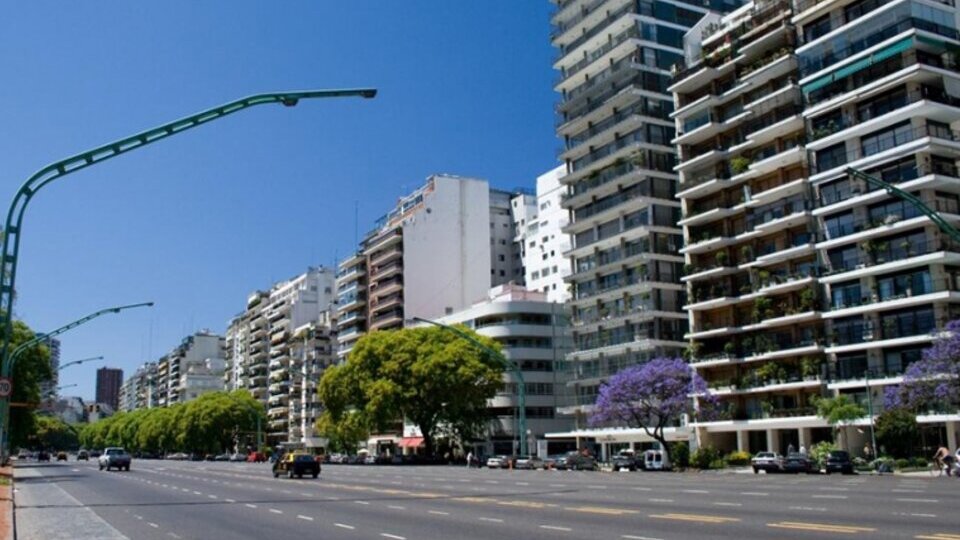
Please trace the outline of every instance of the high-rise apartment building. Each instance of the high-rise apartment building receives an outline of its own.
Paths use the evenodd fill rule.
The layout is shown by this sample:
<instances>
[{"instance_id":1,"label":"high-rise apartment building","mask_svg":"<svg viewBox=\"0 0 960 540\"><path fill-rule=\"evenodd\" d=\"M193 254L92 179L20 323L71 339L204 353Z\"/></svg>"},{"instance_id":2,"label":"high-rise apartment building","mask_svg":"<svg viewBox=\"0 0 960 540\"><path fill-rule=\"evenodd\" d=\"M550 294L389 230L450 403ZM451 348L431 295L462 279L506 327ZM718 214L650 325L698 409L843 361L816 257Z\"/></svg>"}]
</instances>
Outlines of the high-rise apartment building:
<instances>
[{"instance_id":1,"label":"high-rise apartment building","mask_svg":"<svg viewBox=\"0 0 960 540\"><path fill-rule=\"evenodd\" d=\"M725 18L707 18L686 37L687 65L674 79L681 180L689 297L691 361L726 405L724 419L699 424L701 442L725 449L782 451L832 438L831 427L815 413L814 400L844 393L880 412L884 385L897 384L904 370L934 338L935 330L958 315L955 272L951 265L959 250L914 206L847 173L850 166L911 192L946 219L959 220L957 174L960 79L952 51L957 45L957 14L954 6L925 0L888 2L831 0L786 2L753 2ZM941 430L943 442L957 443L957 423L934 416L919 419ZM849 431L851 448L864 444L864 433Z\"/></svg>"},{"instance_id":2,"label":"high-rise apartment building","mask_svg":"<svg viewBox=\"0 0 960 540\"><path fill-rule=\"evenodd\" d=\"M40 387L41 395L44 401L49 396L50 399L55 399L56 390L59 384L60 348L60 343L58 339L49 337L42 340L49 350L50 356L49 360L52 374L51 378L40 383Z\"/></svg>"},{"instance_id":3,"label":"high-rise apartment building","mask_svg":"<svg viewBox=\"0 0 960 540\"><path fill-rule=\"evenodd\" d=\"M533 201L532 212L527 213L525 221L521 220L517 225L518 235L517 242L522 248L522 254L525 271L525 284L529 290L542 292L550 302L566 303L570 298L569 287L565 279L572 273L565 255L571 249L571 236L563 231L569 222L569 212L561 205L566 191L559 181L566 174L566 167L562 165L538 177L536 181L536 195ZM514 202L515 206L520 198L515 198Z\"/></svg>"},{"instance_id":4,"label":"high-rise apartment building","mask_svg":"<svg viewBox=\"0 0 960 540\"><path fill-rule=\"evenodd\" d=\"M153 407L157 405L157 362L146 362L136 370L132 376L125 380L121 388L119 397L120 407L119 411L129 412L134 410Z\"/></svg>"},{"instance_id":5,"label":"high-rise apartment building","mask_svg":"<svg viewBox=\"0 0 960 540\"><path fill-rule=\"evenodd\" d=\"M123 381L123 369L102 367L98 369L96 373L96 402L108 404L113 410L117 410L119 406L119 394Z\"/></svg>"},{"instance_id":6,"label":"high-rise apartment building","mask_svg":"<svg viewBox=\"0 0 960 540\"><path fill-rule=\"evenodd\" d=\"M193 400L205 393L223 389L224 357L224 338L207 330L203 330L184 338L180 344L160 359L157 363L156 389L158 406L168 406Z\"/></svg>"},{"instance_id":7,"label":"high-rise apartment building","mask_svg":"<svg viewBox=\"0 0 960 540\"><path fill-rule=\"evenodd\" d=\"M335 276L331 268L311 267L304 273L273 285L269 291L257 291L248 297L245 311L230 321L225 339L226 368L222 378L226 390L246 389L267 407L268 420L267 435L271 444L288 443L303 444L309 447L318 446L312 431L319 405L316 401L315 384L324 368L332 362L335 349L334 315L336 292Z\"/></svg>"},{"instance_id":8,"label":"high-rise apartment building","mask_svg":"<svg viewBox=\"0 0 960 540\"><path fill-rule=\"evenodd\" d=\"M420 188L398 201L397 205L380 219L362 241L359 252L338 264L338 323L339 357L344 358L357 340L367 331L402 328L406 319L416 316L433 319L463 308L484 297L489 287L523 279L523 264L519 249L515 244L516 228L511 193L490 189L485 180L446 175L434 175Z\"/></svg>"},{"instance_id":9,"label":"high-rise apartment building","mask_svg":"<svg viewBox=\"0 0 960 540\"><path fill-rule=\"evenodd\" d=\"M687 317L683 311L684 289L680 282L683 261L679 203L674 197L677 185L672 96L668 93L672 66L683 61L683 35L707 13L704 3L666 0L557 0L552 41L559 52L554 67L560 72L556 88L560 95L557 134L565 144L560 156L568 171L560 180L567 190L562 207L570 211L570 222L563 231L572 235L574 244L567 253L572 273L565 279L570 284L574 351L568 358L574 377L575 402L564 411L575 414L581 426L603 379L623 368L643 362L658 354L679 355L686 345Z\"/></svg>"}]
</instances>

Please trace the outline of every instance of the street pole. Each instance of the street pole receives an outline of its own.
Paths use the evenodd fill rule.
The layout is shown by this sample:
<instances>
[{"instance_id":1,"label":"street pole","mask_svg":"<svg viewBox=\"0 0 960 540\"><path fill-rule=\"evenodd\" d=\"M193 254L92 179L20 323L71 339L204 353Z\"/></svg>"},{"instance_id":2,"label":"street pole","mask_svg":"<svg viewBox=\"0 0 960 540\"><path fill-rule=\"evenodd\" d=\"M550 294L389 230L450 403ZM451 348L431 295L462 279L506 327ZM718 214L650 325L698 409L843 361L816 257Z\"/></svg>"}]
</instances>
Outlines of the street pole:
<instances>
[{"instance_id":1,"label":"street pole","mask_svg":"<svg viewBox=\"0 0 960 540\"><path fill-rule=\"evenodd\" d=\"M98 357L93 357L76 360L66 363L58 367L57 372L61 371L65 368L74 365L78 365L90 361L99 361L104 359L104 356L96 356Z\"/></svg>"},{"instance_id":2,"label":"street pole","mask_svg":"<svg viewBox=\"0 0 960 540\"><path fill-rule=\"evenodd\" d=\"M124 310L142 307L153 307L153 301L135 304L118 306L100 310L69 323L47 334L37 334L31 339L20 345L9 354L9 359L4 352L5 361L0 366L0 377L9 379L20 355L44 340L57 336L86 323L103 315L119 313ZM0 397L0 449L0 463L6 463L8 455L8 445L10 396ZM9 330L4 337L4 348L8 345L10 334Z\"/></svg>"},{"instance_id":3,"label":"street pole","mask_svg":"<svg viewBox=\"0 0 960 540\"><path fill-rule=\"evenodd\" d=\"M521 455L528 456L525 402L526 389L522 372L517 364L509 360L500 352L484 344L468 334L455 327L435 321L414 316L411 320L433 325L454 333L482 349L489 355L517 376L518 384L518 425L515 431Z\"/></svg>"},{"instance_id":4,"label":"street pole","mask_svg":"<svg viewBox=\"0 0 960 540\"><path fill-rule=\"evenodd\" d=\"M15 288L15 282L24 214L29 202L38 191L55 180L80 170L237 112L257 105L277 103L289 107L295 106L301 99L311 99L345 97L360 97L369 99L376 96L377 90L370 88L296 91L256 94L218 106L106 144L52 163L42 168L33 175L19 188L10 205L2 233L2 254L0 258L0 331L2 338L0 349L0 369L6 367L12 331L12 318Z\"/></svg>"},{"instance_id":5,"label":"street pole","mask_svg":"<svg viewBox=\"0 0 960 540\"><path fill-rule=\"evenodd\" d=\"M872 447L871 450L873 456L879 456L878 452L875 431L874 418L872 402L872 396L870 386L870 368L865 371L865 384L867 396L868 413L870 422L871 440Z\"/></svg>"}]
</instances>

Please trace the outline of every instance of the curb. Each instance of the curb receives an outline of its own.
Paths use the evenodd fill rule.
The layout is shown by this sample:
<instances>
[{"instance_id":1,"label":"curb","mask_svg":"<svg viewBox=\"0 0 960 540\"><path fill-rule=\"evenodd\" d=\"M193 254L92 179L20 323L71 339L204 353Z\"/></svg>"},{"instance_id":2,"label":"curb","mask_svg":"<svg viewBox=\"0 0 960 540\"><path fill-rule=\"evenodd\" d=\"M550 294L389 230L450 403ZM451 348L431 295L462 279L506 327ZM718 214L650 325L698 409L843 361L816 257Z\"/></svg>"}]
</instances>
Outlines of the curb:
<instances>
[{"instance_id":1,"label":"curb","mask_svg":"<svg viewBox=\"0 0 960 540\"><path fill-rule=\"evenodd\" d=\"M0 540L13 540L15 537L14 507L13 492L13 466L0 467L0 502Z\"/></svg>"}]
</instances>

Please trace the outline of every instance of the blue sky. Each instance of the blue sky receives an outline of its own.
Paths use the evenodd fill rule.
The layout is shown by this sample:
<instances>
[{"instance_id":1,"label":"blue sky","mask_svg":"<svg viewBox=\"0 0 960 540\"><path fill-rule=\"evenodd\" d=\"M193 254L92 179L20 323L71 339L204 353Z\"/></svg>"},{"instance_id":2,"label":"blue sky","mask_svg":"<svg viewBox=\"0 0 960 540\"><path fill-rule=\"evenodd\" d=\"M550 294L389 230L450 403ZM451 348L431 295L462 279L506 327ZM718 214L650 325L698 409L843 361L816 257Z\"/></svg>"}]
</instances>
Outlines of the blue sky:
<instances>
[{"instance_id":1,"label":"blue sky","mask_svg":"<svg viewBox=\"0 0 960 540\"><path fill-rule=\"evenodd\" d=\"M532 186L536 175L554 166L552 58L548 35L551 4L545 0L267 1L61 2L34 0L6 10L0 22L0 165L4 209L20 183L43 165L79 151L243 95L277 89L373 86L381 92L375 100L308 101L294 108L265 107L249 110L67 177L37 195L27 213L20 252L17 315L41 332L103 307L148 300L158 302L156 308L102 318L62 336L62 361L101 355L128 374L139 364L163 354L193 330L206 328L223 333L228 318L242 309L247 294L316 264L329 264L354 249L354 201L358 201L361 233L400 196L435 172L480 176L498 187ZM95 366L76 366L61 372L61 384L79 384L65 393L93 398Z\"/></svg>"}]
</instances>

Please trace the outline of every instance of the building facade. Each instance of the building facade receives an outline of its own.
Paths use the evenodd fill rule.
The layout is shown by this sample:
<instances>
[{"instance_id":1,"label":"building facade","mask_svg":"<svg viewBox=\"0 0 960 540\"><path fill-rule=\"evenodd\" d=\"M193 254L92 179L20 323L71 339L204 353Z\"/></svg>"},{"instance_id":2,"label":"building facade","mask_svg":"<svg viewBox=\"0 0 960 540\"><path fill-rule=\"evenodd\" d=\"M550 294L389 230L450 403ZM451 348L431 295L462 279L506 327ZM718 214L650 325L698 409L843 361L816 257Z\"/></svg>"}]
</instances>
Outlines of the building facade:
<instances>
[{"instance_id":1,"label":"building facade","mask_svg":"<svg viewBox=\"0 0 960 540\"><path fill-rule=\"evenodd\" d=\"M184 403L195 399L204 393L223 389L224 357L224 338L207 330L202 330L187 337L176 347L158 360L156 382L157 406L168 406L178 403Z\"/></svg>"},{"instance_id":2,"label":"building facade","mask_svg":"<svg viewBox=\"0 0 960 540\"><path fill-rule=\"evenodd\" d=\"M571 249L571 236L563 231L569 222L569 213L562 205L566 190L559 181L566 174L566 168L563 164L538 177L536 181L536 196L533 202L533 211L527 216L526 223L518 223L518 244L522 247L525 272L524 282L529 290L542 292L550 302L566 303L570 298L569 286L566 280L572 271L565 255Z\"/></svg>"},{"instance_id":3,"label":"building facade","mask_svg":"<svg viewBox=\"0 0 960 540\"><path fill-rule=\"evenodd\" d=\"M125 380L121 388L119 397L120 411L127 412L139 409L150 408L157 406L157 362L146 362L136 370L132 376Z\"/></svg>"},{"instance_id":4,"label":"building facade","mask_svg":"<svg viewBox=\"0 0 960 540\"><path fill-rule=\"evenodd\" d=\"M119 397L120 389L123 383L123 370L116 368L109 368L105 367L97 369L96 376L96 402L108 404L113 410L117 410L119 406Z\"/></svg>"},{"instance_id":5,"label":"building facade","mask_svg":"<svg viewBox=\"0 0 960 540\"><path fill-rule=\"evenodd\" d=\"M45 398L48 396L55 399L56 395L56 390L59 384L60 348L60 343L58 339L49 337L42 340L49 350L50 356L50 364L52 375L50 379L40 383L41 396Z\"/></svg>"},{"instance_id":6,"label":"building facade","mask_svg":"<svg viewBox=\"0 0 960 540\"><path fill-rule=\"evenodd\" d=\"M561 368L565 354L570 351L569 320L566 308L561 304L548 302L545 294L528 290L518 285L502 285L491 289L486 299L437 321L446 324L462 324L500 343L504 357L519 366L525 383L526 433L518 433L518 377L508 370L504 374L504 389L487 403L492 418L486 439L474 445L473 452L479 456L499 454L514 455L518 453L518 437L526 437L531 452L536 448L535 441L543 440L545 433L566 430L572 427L572 419L557 414L558 398L566 389Z\"/></svg>"},{"instance_id":7,"label":"building facade","mask_svg":"<svg viewBox=\"0 0 960 540\"><path fill-rule=\"evenodd\" d=\"M956 171L960 85L952 49L957 45L957 15L954 7L938 2L824 1L754 2L724 18L707 18L686 36L687 64L670 87L675 92L683 210L689 295L691 361L725 405L725 418L697 425L701 441L725 449L784 451L832 438L832 428L815 414L814 399L845 394L878 414L882 409L883 386L899 383L906 365L917 359L946 321L957 317L957 284L951 264L957 248L915 207L846 173L850 166L911 192L947 220L959 220ZM920 417L943 443L957 444L957 416L934 413ZM852 448L860 448L867 430L847 430Z\"/></svg>"},{"instance_id":8,"label":"building facade","mask_svg":"<svg viewBox=\"0 0 960 540\"><path fill-rule=\"evenodd\" d=\"M641 363L657 355L679 355L686 345L687 317L683 310L684 288L680 281L684 260L681 254L680 204L675 198L677 183L672 96L668 93L672 66L683 61L683 35L708 12L702 3L655 0L594 2L586 0L557 1L552 42L559 51L555 65L560 75L555 88L562 96L557 108L557 134L564 144L560 156L567 170L560 180L567 190L561 206L570 212L570 222L564 229L574 240L567 254L572 273L565 279L570 286L573 348L567 366L572 375L572 402L562 410L575 415L578 427L583 427L602 380L625 367Z\"/></svg>"}]
</instances>

